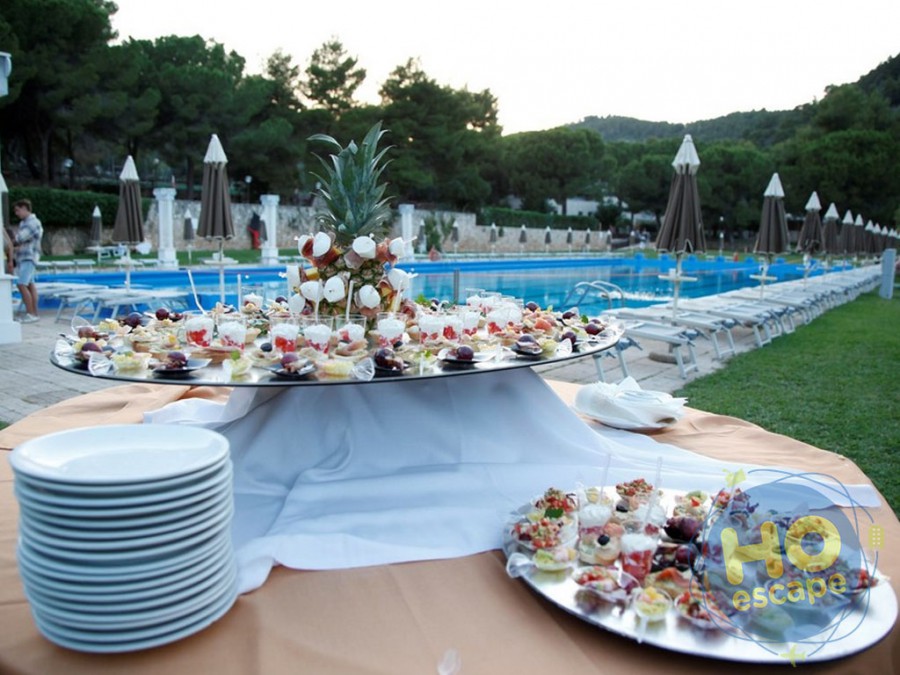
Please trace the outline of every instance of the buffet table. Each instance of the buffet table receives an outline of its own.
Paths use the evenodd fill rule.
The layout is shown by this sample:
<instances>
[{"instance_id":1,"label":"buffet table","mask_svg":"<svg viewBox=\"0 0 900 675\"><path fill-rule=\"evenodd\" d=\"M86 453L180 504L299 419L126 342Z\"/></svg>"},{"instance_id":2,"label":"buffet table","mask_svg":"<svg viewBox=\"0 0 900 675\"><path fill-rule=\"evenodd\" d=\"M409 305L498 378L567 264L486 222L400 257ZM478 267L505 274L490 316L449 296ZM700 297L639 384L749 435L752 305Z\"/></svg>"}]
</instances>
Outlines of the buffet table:
<instances>
[{"instance_id":1,"label":"buffet table","mask_svg":"<svg viewBox=\"0 0 900 675\"><path fill-rule=\"evenodd\" d=\"M622 672L719 673L730 664L672 653L628 640L588 625L533 594L523 582L507 577L503 553L495 551L446 559L334 570L302 571L276 567L259 589L241 596L231 611L211 628L182 641L148 651L114 656L91 656L62 649L45 640L33 625L18 575L15 557L17 505L12 493L12 475L7 462L1 462L0 475L0 671L20 673L170 672L263 673L432 673L448 648L459 651L463 673L609 673ZM870 482L851 461L735 419L691 410L683 420L653 436L656 440L724 461L744 460L826 473L850 484ZM142 422L145 414L178 400L226 401L228 389L135 383L75 398L44 410L0 432L0 448L9 450L31 437L78 426ZM889 671L900 663L900 642L895 628L887 637L862 653L835 662L804 664L809 672L828 673ZM889 507L869 508L876 524L884 528L884 544L879 553L879 571L895 580L900 578L900 524ZM572 403L578 386L553 382L553 390L565 403ZM773 666L739 665L741 673L771 672ZM601 429L601 434L627 440L628 433Z\"/></svg>"}]
</instances>

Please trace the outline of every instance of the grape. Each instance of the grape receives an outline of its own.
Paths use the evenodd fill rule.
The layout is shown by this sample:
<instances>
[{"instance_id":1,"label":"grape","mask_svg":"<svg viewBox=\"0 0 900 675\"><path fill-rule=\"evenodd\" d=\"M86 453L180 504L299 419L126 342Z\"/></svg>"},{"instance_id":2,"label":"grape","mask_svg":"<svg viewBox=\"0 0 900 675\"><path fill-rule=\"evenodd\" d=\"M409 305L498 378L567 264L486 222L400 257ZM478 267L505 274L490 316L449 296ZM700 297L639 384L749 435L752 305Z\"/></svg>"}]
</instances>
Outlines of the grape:
<instances>
[{"instance_id":1,"label":"grape","mask_svg":"<svg viewBox=\"0 0 900 675\"><path fill-rule=\"evenodd\" d=\"M592 322L585 325L584 328L585 332L589 335L597 335L603 331L602 327L595 323Z\"/></svg>"},{"instance_id":2,"label":"grape","mask_svg":"<svg viewBox=\"0 0 900 675\"><path fill-rule=\"evenodd\" d=\"M162 321L167 319L171 316L169 310L163 307L156 310L155 315L158 320Z\"/></svg>"},{"instance_id":3,"label":"grape","mask_svg":"<svg viewBox=\"0 0 900 675\"><path fill-rule=\"evenodd\" d=\"M299 355L293 352L288 352L281 357L280 363L282 367L287 369L290 365L301 359L300 358Z\"/></svg>"},{"instance_id":4,"label":"grape","mask_svg":"<svg viewBox=\"0 0 900 675\"><path fill-rule=\"evenodd\" d=\"M384 347L377 350L376 351L373 358L376 365L383 368L391 368L395 358L394 350Z\"/></svg>"},{"instance_id":5,"label":"grape","mask_svg":"<svg viewBox=\"0 0 900 675\"><path fill-rule=\"evenodd\" d=\"M530 311L536 311L539 309L539 305L536 302L532 301L527 303L525 307Z\"/></svg>"},{"instance_id":6,"label":"grape","mask_svg":"<svg viewBox=\"0 0 900 675\"><path fill-rule=\"evenodd\" d=\"M265 342L260 345L260 350L265 353L269 353L273 350L273 346L271 342Z\"/></svg>"},{"instance_id":7,"label":"grape","mask_svg":"<svg viewBox=\"0 0 900 675\"><path fill-rule=\"evenodd\" d=\"M137 312L132 312L124 318L122 322L123 324L132 328L136 328L142 324L142 315Z\"/></svg>"},{"instance_id":8,"label":"grape","mask_svg":"<svg viewBox=\"0 0 900 675\"><path fill-rule=\"evenodd\" d=\"M680 568L685 569L690 568L693 564L697 556L697 550L695 546L688 544L681 544L676 550L674 558L675 558L675 565Z\"/></svg>"},{"instance_id":9,"label":"grape","mask_svg":"<svg viewBox=\"0 0 900 675\"><path fill-rule=\"evenodd\" d=\"M463 345L458 347L456 351L456 356L458 360L465 361L471 361L474 357L474 350L469 345Z\"/></svg>"}]
</instances>

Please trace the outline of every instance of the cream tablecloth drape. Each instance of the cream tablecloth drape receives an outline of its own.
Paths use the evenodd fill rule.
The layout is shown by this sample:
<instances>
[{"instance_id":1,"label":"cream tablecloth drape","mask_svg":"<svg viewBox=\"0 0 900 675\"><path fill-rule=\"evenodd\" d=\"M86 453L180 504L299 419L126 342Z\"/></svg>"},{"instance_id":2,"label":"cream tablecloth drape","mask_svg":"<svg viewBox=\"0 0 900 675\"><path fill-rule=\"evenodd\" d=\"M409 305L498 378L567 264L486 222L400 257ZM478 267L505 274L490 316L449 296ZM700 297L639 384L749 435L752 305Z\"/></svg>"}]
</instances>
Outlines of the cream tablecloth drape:
<instances>
[{"instance_id":1,"label":"cream tablecloth drape","mask_svg":"<svg viewBox=\"0 0 900 675\"><path fill-rule=\"evenodd\" d=\"M206 672L242 675L294 673L431 673L447 648L459 650L465 674L565 672L571 674L651 672L702 675L737 666L672 653L632 642L587 625L532 594L524 584L506 577L502 553L494 551L448 559L322 571L300 571L277 567L259 590L241 596L232 611L211 628L180 642L140 653L109 656L80 655L52 645L37 632L21 588L14 555L17 511L8 462L0 462L0 672L31 674ZM849 484L868 483L867 477L849 460L736 419L690 410L686 418L653 439L726 462L745 461L827 473ZM227 391L176 386L128 385L90 394L53 406L0 432L0 448L10 449L27 438L52 431L91 424L140 423L144 413L185 397L224 400ZM896 627L886 638L865 652L840 661L802 666L809 673L895 672L900 662L900 643ZM869 511L886 535L879 557L881 571L893 579L900 579L900 522L884 504ZM552 388L564 403L572 402L576 387L557 383ZM771 673L772 667L741 665L741 673Z\"/></svg>"}]
</instances>

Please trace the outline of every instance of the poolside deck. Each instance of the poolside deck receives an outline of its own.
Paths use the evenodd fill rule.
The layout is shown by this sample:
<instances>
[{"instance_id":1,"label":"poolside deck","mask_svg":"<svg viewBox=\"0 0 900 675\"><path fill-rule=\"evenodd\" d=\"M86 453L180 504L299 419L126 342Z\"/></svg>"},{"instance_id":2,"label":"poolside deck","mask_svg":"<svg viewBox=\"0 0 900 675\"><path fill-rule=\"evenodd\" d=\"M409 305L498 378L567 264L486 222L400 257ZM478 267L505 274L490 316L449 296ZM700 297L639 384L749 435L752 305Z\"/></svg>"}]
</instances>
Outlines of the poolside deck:
<instances>
[{"instance_id":1,"label":"poolside deck","mask_svg":"<svg viewBox=\"0 0 900 675\"><path fill-rule=\"evenodd\" d=\"M95 379L66 373L49 364L49 355L65 325L55 321L56 309L43 309L40 322L22 325L22 339L21 343L0 345L0 382L5 383L0 398L0 421L11 423L57 402L82 394L117 385L114 381ZM633 332L639 345L622 351L628 372L644 389L673 393L689 381L724 367L732 356L763 346L769 342L760 340L758 324L738 321L730 330L734 346L725 353L715 341L703 336L693 339L689 349L693 358L689 364L676 364L671 357L678 349L677 341L659 331L647 330ZM593 383L601 379L598 366L602 367L605 381L617 382L624 378L620 358L611 350L596 361L591 358L534 367L546 379L581 384ZM879 267L872 267L853 271L860 285L855 292L872 289L878 284ZM790 324L782 322L775 335L793 331L793 318ZM720 301L728 294L696 299L696 303ZM770 298L777 304L774 285L769 287ZM831 286L827 279L820 284L823 289ZM791 282L786 282L782 287L786 291ZM684 309L690 309L686 300Z\"/></svg>"}]
</instances>

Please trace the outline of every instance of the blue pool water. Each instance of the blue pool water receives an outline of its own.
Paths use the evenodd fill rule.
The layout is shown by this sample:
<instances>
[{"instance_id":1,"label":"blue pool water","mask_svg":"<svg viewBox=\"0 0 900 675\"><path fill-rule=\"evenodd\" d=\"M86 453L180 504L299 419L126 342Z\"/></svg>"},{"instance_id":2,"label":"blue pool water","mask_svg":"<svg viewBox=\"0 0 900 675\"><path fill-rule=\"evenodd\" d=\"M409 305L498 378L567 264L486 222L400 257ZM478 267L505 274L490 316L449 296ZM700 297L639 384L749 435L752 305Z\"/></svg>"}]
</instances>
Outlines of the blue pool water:
<instances>
[{"instance_id":1,"label":"blue pool water","mask_svg":"<svg viewBox=\"0 0 900 675\"><path fill-rule=\"evenodd\" d=\"M600 280L612 283L625 291L628 306L638 307L671 300L674 285L658 277L675 268L675 258L666 256L651 260L638 256L631 258L594 258L560 259L421 261L401 263L397 266L413 274L411 295L450 301L464 298L466 289L476 288L499 292L546 306L562 307L570 290L579 282ZM759 284L749 276L759 272L759 262L751 257L735 262L718 258L709 260L688 256L683 262L683 273L698 279L682 284L681 297L701 297ZM236 267L225 269L226 302L235 303L239 275L243 293L254 291L269 299L287 293L283 267ZM131 277L132 288L190 289L187 271L180 269L135 271ZM219 298L219 275L217 269L192 269L192 274L202 306L212 307ZM78 275L70 274L43 275L38 281L81 281L117 286L124 286L124 274L120 272L96 272ZM779 280L802 278L802 269L797 265L777 261L768 270ZM583 312L602 311L606 306L597 301L596 305L578 303Z\"/></svg>"}]
</instances>

